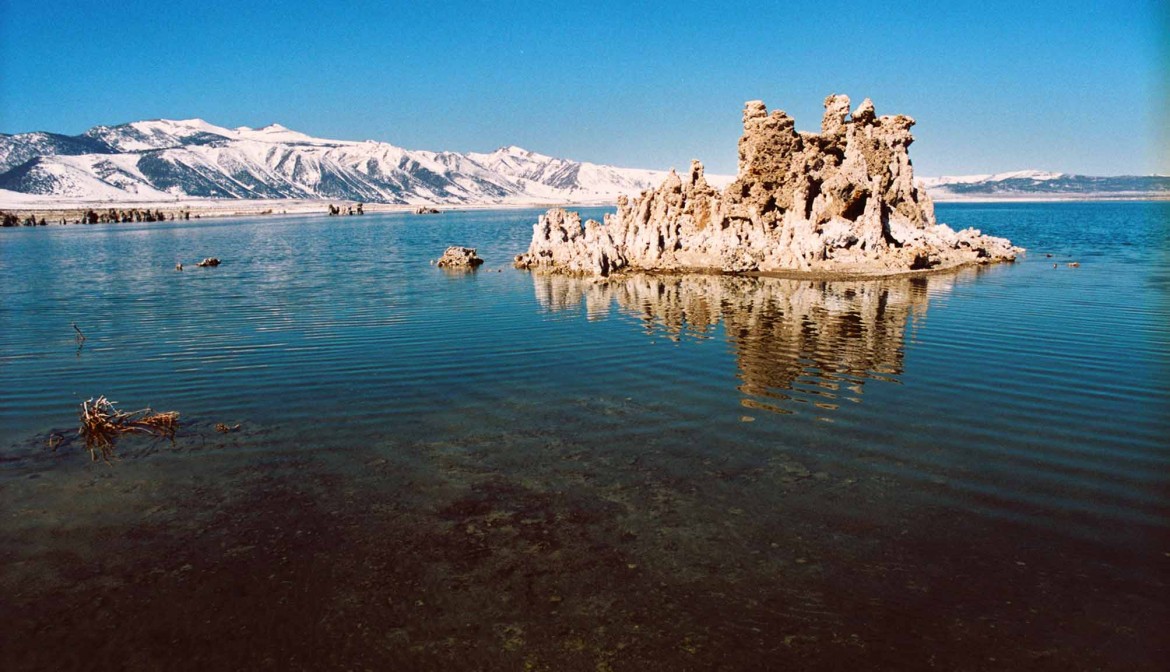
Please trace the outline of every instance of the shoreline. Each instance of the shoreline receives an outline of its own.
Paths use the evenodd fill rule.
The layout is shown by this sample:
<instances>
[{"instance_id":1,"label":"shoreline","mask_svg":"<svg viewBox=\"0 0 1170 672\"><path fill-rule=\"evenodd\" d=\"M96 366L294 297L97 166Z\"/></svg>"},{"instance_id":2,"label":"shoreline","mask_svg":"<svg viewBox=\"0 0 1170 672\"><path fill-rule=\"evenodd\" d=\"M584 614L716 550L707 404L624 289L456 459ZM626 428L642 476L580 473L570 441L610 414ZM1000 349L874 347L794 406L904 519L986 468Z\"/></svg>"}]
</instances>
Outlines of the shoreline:
<instances>
[{"instance_id":1,"label":"shoreline","mask_svg":"<svg viewBox=\"0 0 1170 672\"><path fill-rule=\"evenodd\" d=\"M95 201L60 201L31 199L23 202L11 203L0 202L0 213L12 214L22 221L31 216L46 220L46 225L81 224L85 213L91 210L101 215L114 211L160 212L170 221L169 216L174 215L174 220L185 219L181 213L190 213L189 220L202 219L245 218L267 216L329 216L329 206L338 206L343 210L339 217L347 217L346 208L362 203L365 214L384 213L412 213L417 207L433 207L441 211L540 209L554 207L604 207L614 205L609 201L485 203L437 204L391 204L362 202L354 200L301 199L238 199L219 201L212 200L99 202ZM150 221L133 223L156 223Z\"/></svg>"},{"instance_id":2,"label":"shoreline","mask_svg":"<svg viewBox=\"0 0 1170 672\"><path fill-rule=\"evenodd\" d=\"M122 211L162 212L166 216L190 213L190 219L226 218L235 217L328 215L328 206L337 205L343 210L360 202L355 200L299 199L233 199L229 200L199 199L172 201L74 201L48 198L31 197L10 203L0 199L0 212L12 214L22 221L30 216L46 220L46 224L78 224L88 209L103 214L111 210ZM1170 202L1170 194L1112 195L1048 195L932 197L936 203L951 204L1101 202ZM429 204L423 205L445 211L492 210L512 210L559 207L567 208L616 207L611 200L596 201ZM421 204L390 204L361 202L366 213L411 212Z\"/></svg>"},{"instance_id":3,"label":"shoreline","mask_svg":"<svg viewBox=\"0 0 1170 672\"><path fill-rule=\"evenodd\" d=\"M1170 201L1170 193L1147 193L1129 194L1125 193L1113 194L1102 193L1096 194L1032 194L1004 195L974 195L936 194L928 192L933 202L949 204L958 203L1051 203L1074 202L1161 202Z\"/></svg>"}]
</instances>

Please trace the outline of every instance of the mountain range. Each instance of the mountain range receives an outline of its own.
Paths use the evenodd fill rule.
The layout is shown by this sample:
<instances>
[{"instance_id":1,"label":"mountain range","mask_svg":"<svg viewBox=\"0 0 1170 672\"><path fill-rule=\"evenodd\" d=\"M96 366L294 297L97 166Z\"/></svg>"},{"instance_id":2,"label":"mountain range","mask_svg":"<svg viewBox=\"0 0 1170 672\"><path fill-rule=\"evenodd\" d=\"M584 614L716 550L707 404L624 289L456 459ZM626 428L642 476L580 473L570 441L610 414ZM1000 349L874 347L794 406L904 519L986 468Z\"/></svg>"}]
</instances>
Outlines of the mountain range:
<instances>
[{"instance_id":1,"label":"mountain range","mask_svg":"<svg viewBox=\"0 0 1170 672\"><path fill-rule=\"evenodd\" d=\"M331 199L396 204L491 204L612 202L619 194L634 194L659 185L667 171L621 168L546 156L510 145L485 154L408 150L384 142L331 140L312 137L275 124L261 128L223 128L198 119L141 121L115 126L98 126L76 136L39 132L0 136L0 205L18 195L79 201L154 202L193 199ZM937 200L1035 198L1170 197L1170 176L1098 177L1036 171L1019 171L999 174L921 178L929 193ZM707 175L714 186L730 183L730 176Z\"/></svg>"},{"instance_id":2,"label":"mountain range","mask_svg":"<svg viewBox=\"0 0 1170 672\"><path fill-rule=\"evenodd\" d=\"M1151 175L1147 176L1090 176L1032 170L1024 170L986 175L927 177L919 180L935 200L1045 198L1170 198L1170 176Z\"/></svg>"},{"instance_id":3,"label":"mountain range","mask_svg":"<svg viewBox=\"0 0 1170 672\"><path fill-rule=\"evenodd\" d=\"M29 195L98 201L172 201L178 199L334 199L396 204L531 203L611 201L623 193L633 194L660 184L667 171L628 169L549 157L510 145L485 154L408 150L384 142L331 140L311 137L276 124L256 129L245 127L230 129L193 119L140 121L117 126L98 126L76 137L42 132L0 136L0 189Z\"/></svg>"}]
</instances>

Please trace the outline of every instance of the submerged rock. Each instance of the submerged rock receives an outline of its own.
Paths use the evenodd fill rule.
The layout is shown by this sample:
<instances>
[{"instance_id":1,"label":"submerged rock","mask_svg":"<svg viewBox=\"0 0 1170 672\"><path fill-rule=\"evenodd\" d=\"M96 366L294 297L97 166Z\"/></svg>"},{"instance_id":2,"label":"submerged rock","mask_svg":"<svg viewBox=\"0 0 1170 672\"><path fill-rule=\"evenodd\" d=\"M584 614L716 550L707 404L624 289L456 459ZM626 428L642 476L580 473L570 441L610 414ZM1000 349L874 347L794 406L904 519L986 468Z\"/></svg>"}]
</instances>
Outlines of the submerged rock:
<instances>
[{"instance_id":1,"label":"submerged rock","mask_svg":"<svg viewBox=\"0 0 1170 672\"><path fill-rule=\"evenodd\" d=\"M820 134L796 132L793 119L781 110L769 113L761 100L745 103L737 179L721 192L706 183L702 164L695 160L685 177L672 171L661 186L634 199L619 196L616 214L607 214L602 224L592 220L581 223L579 214L554 207L538 219L529 250L515 258L515 267L604 276L621 271L823 272L874 275L1011 260L1024 251L1005 239L985 236L973 228L958 232L936 222L933 205L923 188L914 182L908 151L914 119L904 115L876 116L872 102L866 99L851 114L849 97L835 94L826 99Z\"/></svg>"},{"instance_id":2,"label":"submerged rock","mask_svg":"<svg viewBox=\"0 0 1170 672\"><path fill-rule=\"evenodd\" d=\"M475 248L471 248L455 246L451 246L446 249L441 258L437 261L437 265L441 268L468 269L474 269L485 262L477 256L477 252Z\"/></svg>"}]
</instances>

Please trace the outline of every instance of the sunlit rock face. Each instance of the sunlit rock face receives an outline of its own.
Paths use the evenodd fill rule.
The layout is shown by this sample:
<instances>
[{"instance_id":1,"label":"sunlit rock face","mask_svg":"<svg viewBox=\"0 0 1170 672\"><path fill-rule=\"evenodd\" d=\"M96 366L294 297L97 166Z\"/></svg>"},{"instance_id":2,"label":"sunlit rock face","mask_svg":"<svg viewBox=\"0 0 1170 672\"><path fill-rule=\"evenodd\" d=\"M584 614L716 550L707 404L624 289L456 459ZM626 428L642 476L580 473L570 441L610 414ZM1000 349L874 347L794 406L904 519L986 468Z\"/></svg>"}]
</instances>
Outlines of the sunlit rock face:
<instances>
[{"instance_id":1,"label":"sunlit rock face","mask_svg":"<svg viewBox=\"0 0 1170 672\"><path fill-rule=\"evenodd\" d=\"M828 96L820 133L797 132L794 120L781 110L769 112L761 100L745 103L737 178L722 192L709 185L697 160L683 177L672 171L660 186L633 199L619 197L616 214L582 224L577 213L552 208L535 224L530 249L515 259L516 267L603 276L624 271L678 271L850 273L876 275L1011 260L1023 251L1004 239L984 235L973 228L957 232L936 222L933 205L924 188L915 183L908 151L914 119L904 115L878 116L868 98L851 112L848 96Z\"/></svg>"}]
</instances>

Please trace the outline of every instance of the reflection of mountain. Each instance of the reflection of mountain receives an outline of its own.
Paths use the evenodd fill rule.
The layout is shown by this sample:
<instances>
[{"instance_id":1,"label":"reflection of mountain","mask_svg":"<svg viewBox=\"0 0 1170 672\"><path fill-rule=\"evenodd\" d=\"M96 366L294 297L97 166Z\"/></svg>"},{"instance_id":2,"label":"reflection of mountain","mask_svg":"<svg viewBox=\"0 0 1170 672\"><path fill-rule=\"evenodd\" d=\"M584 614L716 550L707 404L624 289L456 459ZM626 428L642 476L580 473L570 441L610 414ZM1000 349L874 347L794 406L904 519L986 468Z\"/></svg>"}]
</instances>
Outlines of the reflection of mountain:
<instances>
[{"instance_id":1,"label":"reflection of mountain","mask_svg":"<svg viewBox=\"0 0 1170 672\"><path fill-rule=\"evenodd\" d=\"M605 319L614 303L624 313L641 318L649 331L661 331L673 339L710 337L719 323L736 355L745 406L791 413L791 403L811 403L832 411L841 399L859 401L866 379L895 380L902 372L907 329L925 314L931 296L948 290L965 274L866 281L823 281L700 275L674 276L636 275L601 281L547 274L533 274L536 297L541 305L552 310L569 310L584 304L590 320Z\"/></svg>"}]
</instances>

